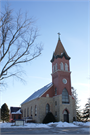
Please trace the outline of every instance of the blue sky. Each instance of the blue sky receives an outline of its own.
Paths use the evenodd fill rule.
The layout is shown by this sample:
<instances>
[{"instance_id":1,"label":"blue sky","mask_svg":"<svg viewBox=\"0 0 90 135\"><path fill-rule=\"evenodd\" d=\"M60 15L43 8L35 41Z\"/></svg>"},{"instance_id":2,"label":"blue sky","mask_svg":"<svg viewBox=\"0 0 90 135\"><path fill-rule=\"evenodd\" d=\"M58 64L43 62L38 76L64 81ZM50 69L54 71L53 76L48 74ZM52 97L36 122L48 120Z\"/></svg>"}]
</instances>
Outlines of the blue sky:
<instances>
[{"instance_id":1,"label":"blue sky","mask_svg":"<svg viewBox=\"0 0 90 135\"><path fill-rule=\"evenodd\" d=\"M2 90L1 95L1 106L3 103L7 103L8 107L13 106L20 106L21 103L34 92L52 81L51 75L52 69L50 60L51 60L54 51L57 44L58 38L57 32L61 33L60 39L61 38L62 43L69 56L71 57L70 61L71 79L71 83L73 87L77 90L78 97L80 101L80 106L83 107L87 101L87 98L90 97L90 57L90 39L89 41L90 33L90 2L89 0L77 1L64 1L66 0L62 1L57 0L59 1L9 1L10 7L13 9L13 13L14 17L16 12L17 13L20 8L22 12L23 13L28 12L28 16L32 17L33 16L36 20L36 26L38 27L40 36L37 39L37 43L42 41L43 45L43 50L41 55L37 58L29 63L22 65L22 69L25 71L26 75L23 75L24 80L25 78L26 83L24 84L19 81L12 78L7 80L8 86L5 90ZM7 2L5 1L1 1L1 8Z\"/></svg>"}]
</instances>

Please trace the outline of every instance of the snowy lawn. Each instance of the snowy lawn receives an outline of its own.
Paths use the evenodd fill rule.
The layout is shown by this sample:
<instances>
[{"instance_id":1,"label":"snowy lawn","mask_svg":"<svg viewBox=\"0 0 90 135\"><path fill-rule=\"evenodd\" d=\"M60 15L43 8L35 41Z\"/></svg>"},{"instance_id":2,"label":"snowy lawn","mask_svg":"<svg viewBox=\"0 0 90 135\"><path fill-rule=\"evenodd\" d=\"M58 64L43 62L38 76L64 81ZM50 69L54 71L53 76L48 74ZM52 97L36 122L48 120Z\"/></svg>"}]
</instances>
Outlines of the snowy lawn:
<instances>
[{"instance_id":1,"label":"snowy lawn","mask_svg":"<svg viewBox=\"0 0 90 135\"><path fill-rule=\"evenodd\" d=\"M61 122L57 122L53 123L53 122L46 124L49 126L56 125L56 127L78 127L78 126L73 124L73 123L62 122L60 121Z\"/></svg>"},{"instance_id":2,"label":"snowy lawn","mask_svg":"<svg viewBox=\"0 0 90 135\"><path fill-rule=\"evenodd\" d=\"M50 128L48 125L44 124L30 123L25 123L24 126L15 126L15 123L11 124L13 123L0 123L0 128Z\"/></svg>"},{"instance_id":3,"label":"snowy lawn","mask_svg":"<svg viewBox=\"0 0 90 135\"><path fill-rule=\"evenodd\" d=\"M61 122L62 121L58 122L57 126L55 127L78 127L78 126L73 124L73 123Z\"/></svg>"},{"instance_id":4,"label":"snowy lawn","mask_svg":"<svg viewBox=\"0 0 90 135\"><path fill-rule=\"evenodd\" d=\"M51 122L53 123L44 124L30 123L25 123L24 126L15 126L13 122L13 124L11 123L0 123L0 128L51 128L52 125L56 125L56 127L79 127L73 124L74 123L60 122L54 122L56 123Z\"/></svg>"},{"instance_id":5,"label":"snowy lawn","mask_svg":"<svg viewBox=\"0 0 90 135\"><path fill-rule=\"evenodd\" d=\"M53 123L53 122L46 124L30 123L25 123L24 126L15 126L15 123L11 124L13 123L1 123L0 121L0 128L52 128L53 124L54 125L57 127L79 127L80 125L83 126L90 126L90 122L85 122L87 123L81 122L75 122L71 123L63 122L59 121L61 122L57 122Z\"/></svg>"}]
</instances>

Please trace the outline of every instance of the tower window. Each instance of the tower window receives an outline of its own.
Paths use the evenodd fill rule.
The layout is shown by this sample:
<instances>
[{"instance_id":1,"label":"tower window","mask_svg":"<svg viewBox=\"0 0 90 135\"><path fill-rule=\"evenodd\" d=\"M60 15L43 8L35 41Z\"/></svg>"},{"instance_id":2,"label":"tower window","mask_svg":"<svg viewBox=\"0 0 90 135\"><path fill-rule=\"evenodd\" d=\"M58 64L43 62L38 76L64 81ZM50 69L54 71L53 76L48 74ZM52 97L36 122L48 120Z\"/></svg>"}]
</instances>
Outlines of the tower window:
<instances>
[{"instance_id":1,"label":"tower window","mask_svg":"<svg viewBox=\"0 0 90 135\"><path fill-rule=\"evenodd\" d=\"M64 67L62 61L60 64L60 69L63 70L64 70Z\"/></svg>"},{"instance_id":2,"label":"tower window","mask_svg":"<svg viewBox=\"0 0 90 135\"><path fill-rule=\"evenodd\" d=\"M66 62L65 65L65 71L68 71L68 66Z\"/></svg>"},{"instance_id":3,"label":"tower window","mask_svg":"<svg viewBox=\"0 0 90 135\"><path fill-rule=\"evenodd\" d=\"M50 113L50 106L47 102L46 109L46 115L49 111Z\"/></svg>"},{"instance_id":4,"label":"tower window","mask_svg":"<svg viewBox=\"0 0 90 135\"><path fill-rule=\"evenodd\" d=\"M57 95L57 88L55 86L55 95Z\"/></svg>"},{"instance_id":5,"label":"tower window","mask_svg":"<svg viewBox=\"0 0 90 135\"><path fill-rule=\"evenodd\" d=\"M65 87L62 92L62 103L67 103L65 104L69 103L69 97L68 92Z\"/></svg>"},{"instance_id":6,"label":"tower window","mask_svg":"<svg viewBox=\"0 0 90 135\"><path fill-rule=\"evenodd\" d=\"M57 62L55 65L55 71L57 71Z\"/></svg>"}]
</instances>

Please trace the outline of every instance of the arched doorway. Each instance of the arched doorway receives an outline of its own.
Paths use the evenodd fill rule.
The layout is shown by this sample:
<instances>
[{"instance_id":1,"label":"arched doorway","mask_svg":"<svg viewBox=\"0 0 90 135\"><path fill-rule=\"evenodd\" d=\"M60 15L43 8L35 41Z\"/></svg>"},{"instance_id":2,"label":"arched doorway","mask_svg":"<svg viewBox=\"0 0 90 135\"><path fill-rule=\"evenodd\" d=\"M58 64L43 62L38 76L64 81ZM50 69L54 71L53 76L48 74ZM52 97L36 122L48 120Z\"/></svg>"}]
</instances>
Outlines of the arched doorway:
<instances>
[{"instance_id":1,"label":"arched doorway","mask_svg":"<svg viewBox=\"0 0 90 135\"><path fill-rule=\"evenodd\" d=\"M64 122L69 122L69 114L67 110L65 110L63 116L64 114Z\"/></svg>"}]
</instances>

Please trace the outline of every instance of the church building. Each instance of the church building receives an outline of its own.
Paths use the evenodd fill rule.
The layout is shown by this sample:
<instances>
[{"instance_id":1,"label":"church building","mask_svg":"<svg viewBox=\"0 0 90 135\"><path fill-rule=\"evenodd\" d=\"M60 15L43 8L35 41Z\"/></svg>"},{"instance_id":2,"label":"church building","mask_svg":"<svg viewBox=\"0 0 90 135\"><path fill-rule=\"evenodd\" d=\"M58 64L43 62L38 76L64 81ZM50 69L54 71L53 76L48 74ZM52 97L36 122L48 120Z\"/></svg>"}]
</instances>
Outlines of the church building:
<instances>
[{"instance_id":1,"label":"church building","mask_svg":"<svg viewBox=\"0 0 90 135\"><path fill-rule=\"evenodd\" d=\"M70 58L67 53L60 39L60 35L58 32L58 36L59 36L55 51L54 50L53 56L51 60L52 66L52 82L48 84L42 88L35 92L21 104L22 116L23 119L27 117L32 117L32 119L36 121L38 123L42 123L43 120L48 112L52 112L55 117L57 121L61 121L72 122L76 119L76 111L75 100L73 96L72 97L71 88L71 75L70 66L69 61L70 63Z\"/></svg>"}]
</instances>

